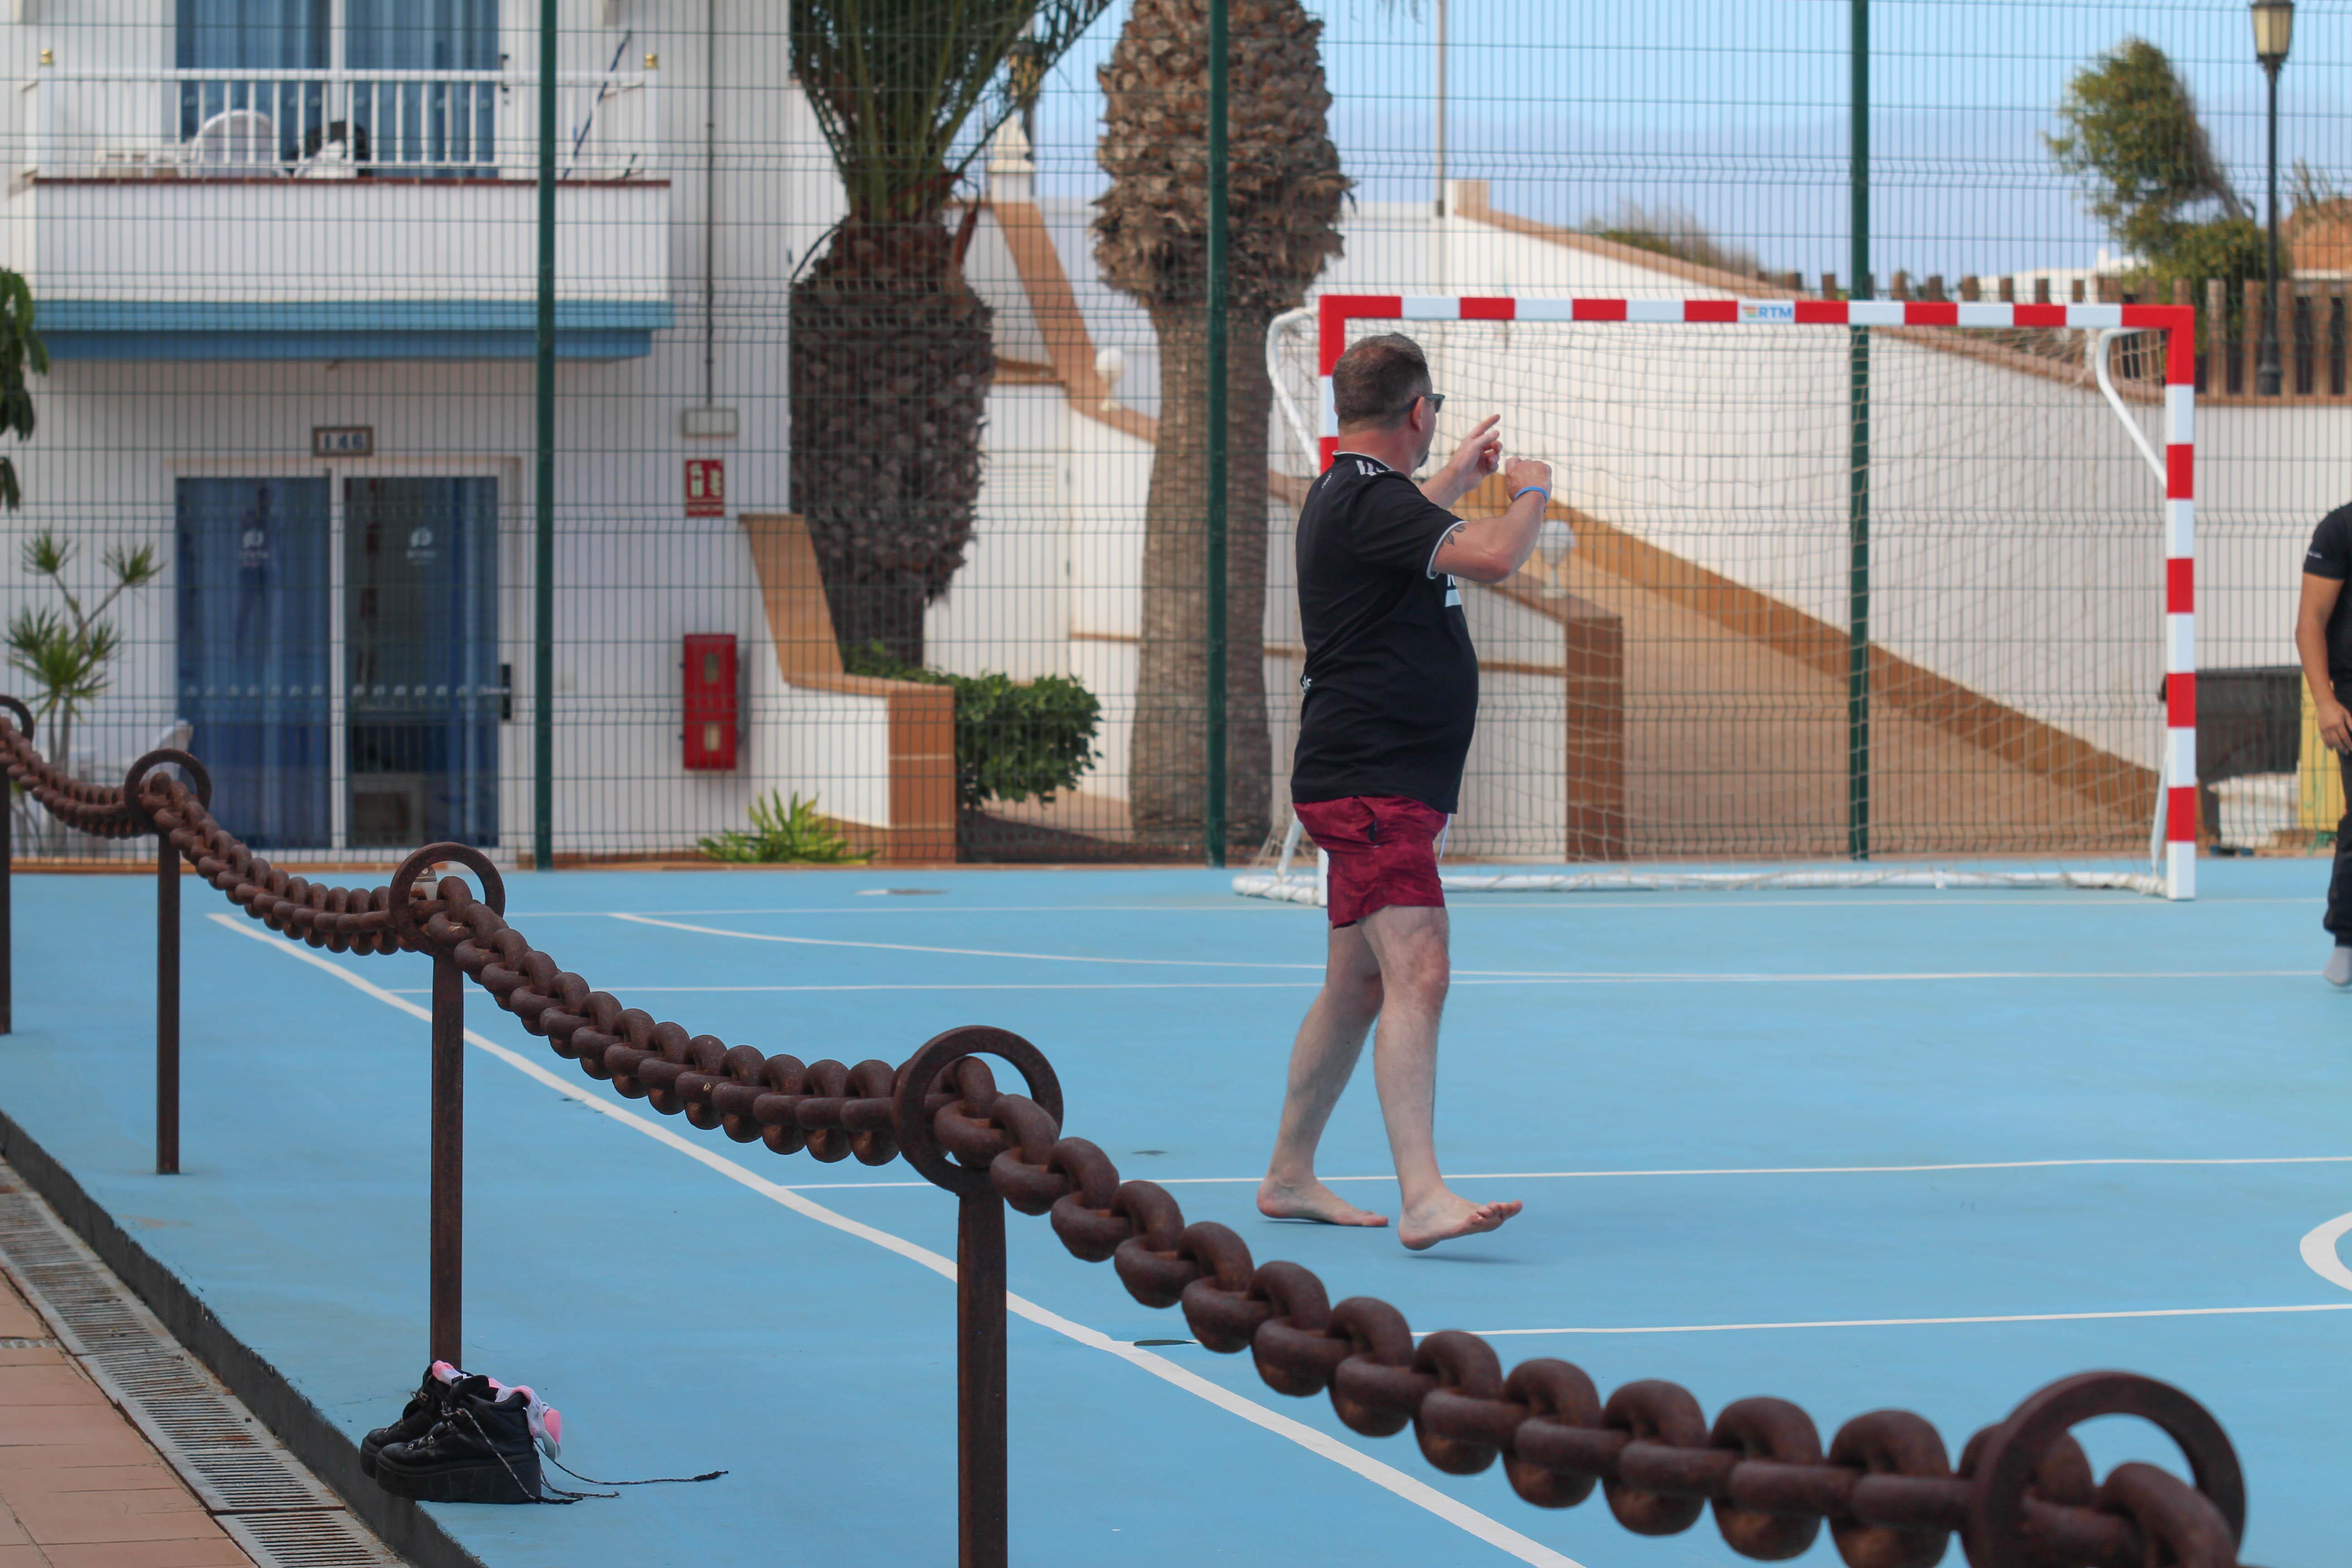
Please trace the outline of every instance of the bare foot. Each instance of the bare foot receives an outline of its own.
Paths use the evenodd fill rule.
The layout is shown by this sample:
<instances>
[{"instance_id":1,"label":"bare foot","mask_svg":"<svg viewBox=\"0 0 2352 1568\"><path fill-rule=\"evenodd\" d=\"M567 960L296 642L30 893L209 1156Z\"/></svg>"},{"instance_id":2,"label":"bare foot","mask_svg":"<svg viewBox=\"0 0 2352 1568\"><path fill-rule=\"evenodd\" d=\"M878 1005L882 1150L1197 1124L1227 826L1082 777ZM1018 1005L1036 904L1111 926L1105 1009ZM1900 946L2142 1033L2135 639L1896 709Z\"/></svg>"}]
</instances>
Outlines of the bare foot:
<instances>
[{"instance_id":1,"label":"bare foot","mask_svg":"<svg viewBox=\"0 0 2352 1568\"><path fill-rule=\"evenodd\" d=\"M1524 1205L1517 1201L1473 1203L1449 1192L1420 1209L1408 1209L1400 1226L1399 1240L1408 1248L1422 1251L1444 1240L1492 1231L1520 1212Z\"/></svg>"},{"instance_id":2,"label":"bare foot","mask_svg":"<svg viewBox=\"0 0 2352 1568\"><path fill-rule=\"evenodd\" d=\"M1263 1181L1257 1194L1257 1205L1261 1213L1270 1217L1303 1219L1342 1226L1376 1227L1388 1226L1388 1217L1351 1205L1313 1177L1302 1183L1278 1182L1270 1175Z\"/></svg>"}]
</instances>

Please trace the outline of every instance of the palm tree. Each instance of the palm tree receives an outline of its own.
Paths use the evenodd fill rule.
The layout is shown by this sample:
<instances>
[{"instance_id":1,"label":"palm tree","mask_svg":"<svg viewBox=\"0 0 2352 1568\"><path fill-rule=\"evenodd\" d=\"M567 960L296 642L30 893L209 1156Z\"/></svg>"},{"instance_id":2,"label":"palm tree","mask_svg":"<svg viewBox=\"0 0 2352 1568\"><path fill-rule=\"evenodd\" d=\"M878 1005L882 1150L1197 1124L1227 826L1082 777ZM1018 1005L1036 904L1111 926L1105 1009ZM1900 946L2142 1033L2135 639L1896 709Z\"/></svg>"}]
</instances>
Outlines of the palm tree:
<instances>
[{"instance_id":1,"label":"palm tree","mask_svg":"<svg viewBox=\"0 0 2352 1568\"><path fill-rule=\"evenodd\" d=\"M817 552L840 643L862 654L877 642L890 660L921 663L923 607L945 591L971 536L981 479L980 435L992 366L990 310L961 278L961 236L948 227L944 214L970 163L1002 122L1033 99L1046 70L1107 6L1109 0L791 0L789 26L793 71L812 104L845 187L848 210L791 293L792 489Z\"/></svg>"},{"instance_id":2,"label":"palm tree","mask_svg":"<svg viewBox=\"0 0 2352 1568\"><path fill-rule=\"evenodd\" d=\"M1200 832L1205 795L1202 733L1207 595L1202 498L1206 487L1207 0L1137 0L1100 79L1108 104L1097 161L1114 183L1097 203L1095 255L1106 279L1145 306L1160 345L1161 413L1147 502L1137 713L1131 752L1129 808L1139 835L1185 839ZM1228 101L1229 190L1227 410L1228 640L1226 675L1228 819L1233 842L1254 845L1266 831L1272 769L1261 651L1265 587L1266 440L1272 399L1262 345L1273 316L1299 303L1307 286L1342 247L1336 223L1349 186L1326 128L1327 92L1319 54L1320 24L1295 0L1230 0Z\"/></svg>"}]
</instances>

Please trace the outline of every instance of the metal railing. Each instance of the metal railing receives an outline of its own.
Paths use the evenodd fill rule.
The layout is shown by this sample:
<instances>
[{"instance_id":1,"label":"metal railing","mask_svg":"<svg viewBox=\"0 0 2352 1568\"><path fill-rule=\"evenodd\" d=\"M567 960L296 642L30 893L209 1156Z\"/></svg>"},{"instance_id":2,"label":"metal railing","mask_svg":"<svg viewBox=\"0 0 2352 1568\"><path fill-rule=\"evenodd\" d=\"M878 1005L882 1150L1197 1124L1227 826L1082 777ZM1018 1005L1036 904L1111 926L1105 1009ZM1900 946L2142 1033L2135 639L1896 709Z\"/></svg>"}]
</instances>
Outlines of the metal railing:
<instances>
[{"instance_id":1,"label":"metal railing","mask_svg":"<svg viewBox=\"0 0 2352 1568\"><path fill-rule=\"evenodd\" d=\"M512 71L422 70L168 69L71 70L43 67L25 87L31 174L40 179L362 178L535 179L538 78ZM559 177L607 180L647 177L659 168L658 75L649 71L564 73L556 77Z\"/></svg>"}]
</instances>

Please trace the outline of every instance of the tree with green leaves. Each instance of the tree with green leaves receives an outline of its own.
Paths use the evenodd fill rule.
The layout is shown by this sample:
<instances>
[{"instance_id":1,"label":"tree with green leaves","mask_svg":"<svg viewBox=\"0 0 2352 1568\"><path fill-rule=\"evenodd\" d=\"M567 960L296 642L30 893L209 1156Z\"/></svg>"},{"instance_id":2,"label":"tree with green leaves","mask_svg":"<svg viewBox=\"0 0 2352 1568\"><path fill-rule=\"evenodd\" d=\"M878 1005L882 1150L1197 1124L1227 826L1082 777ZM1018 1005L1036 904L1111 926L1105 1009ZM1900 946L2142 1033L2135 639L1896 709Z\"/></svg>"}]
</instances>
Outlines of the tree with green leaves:
<instances>
[{"instance_id":1,"label":"tree with green leaves","mask_svg":"<svg viewBox=\"0 0 2352 1568\"><path fill-rule=\"evenodd\" d=\"M13 433L20 442L30 438L36 428L36 410L26 382L27 374L46 374L49 365L46 347L35 329L36 306L26 279L13 270L0 268L0 432ZM12 459L0 453L0 507L15 511L21 504L20 482Z\"/></svg>"},{"instance_id":2,"label":"tree with green leaves","mask_svg":"<svg viewBox=\"0 0 2352 1568\"><path fill-rule=\"evenodd\" d=\"M844 186L848 209L791 290L792 496L810 530L839 642L850 648L878 642L898 660L923 662L923 609L945 592L971 539L981 481L981 434L993 362L991 311L961 274L971 222L951 229L945 217L970 165L998 128L1034 100L1048 69L1107 7L1110 0L790 0L791 67L813 108Z\"/></svg>"},{"instance_id":3,"label":"tree with green leaves","mask_svg":"<svg viewBox=\"0 0 2352 1568\"><path fill-rule=\"evenodd\" d=\"M1130 817L1139 835L1163 840L1194 841L1204 816L1207 587L1203 496L1207 487L1207 0L1137 0L1100 78L1107 106L1097 160L1113 183L1097 203L1095 253L1104 277L1147 310L1160 347L1160 414L1146 503L1137 707L1129 763ZM1266 580L1267 438L1272 393L1263 344L1274 316L1294 306L1342 245L1338 222L1350 186L1325 124L1330 101L1318 50L1322 25L1296 0L1231 0L1229 14L1227 368L1227 806L1231 840L1252 847L1267 832L1273 773L1262 655Z\"/></svg>"},{"instance_id":4,"label":"tree with green leaves","mask_svg":"<svg viewBox=\"0 0 2352 1568\"><path fill-rule=\"evenodd\" d=\"M2252 215L2238 196L2203 127L2189 88L2163 50L2142 38L2128 37L2076 73L2057 112L2066 130L2042 139L2060 168L2078 181L2090 211L2129 252L2156 264L2209 221L2196 216L2198 209L2216 209L2224 223L2251 224Z\"/></svg>"}]
</instances>

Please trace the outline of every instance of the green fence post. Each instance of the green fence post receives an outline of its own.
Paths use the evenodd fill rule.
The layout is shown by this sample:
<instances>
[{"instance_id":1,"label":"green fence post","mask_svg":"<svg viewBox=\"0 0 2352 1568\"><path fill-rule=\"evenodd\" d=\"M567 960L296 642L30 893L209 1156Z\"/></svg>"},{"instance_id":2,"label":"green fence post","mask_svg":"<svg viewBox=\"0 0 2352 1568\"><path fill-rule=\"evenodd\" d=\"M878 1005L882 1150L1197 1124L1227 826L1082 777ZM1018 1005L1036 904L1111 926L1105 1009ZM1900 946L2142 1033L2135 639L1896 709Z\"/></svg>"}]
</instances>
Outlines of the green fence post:
<instances>
[{"instance_id":1,"label":"green fence post","mask_svg":"<svg viewBox=\"0 0 2352 1568\"><path fill-rule=\"evenodd\" d=\"M1207 299L1207 371L1206 651L1205 764L1207 772L1203 828L1209 866L1222 868L1226 862L1227 475L1228 470L1227 385L1228 108L1228 0L1209 0Z\"/></svg>"},{"instance_id":2,"label":"green fence post","mask_svg":"<svg viewBox=\"0 0 2352 1568\"><path fill-rule=\"evenodd\" d=\"M541 871L552 868L554 471L555 422L555 366L557 0L541 0L538 137L537 279L535 412L533 647L533 866Z\"/></svg>"},{"instance_id":3,"label":"green fence post","mask_svg":"<svg viewBox=\"0 0 2352 1568\"><path fill-rule=\"evenodd\" d=\"M1848 854L1857 861L1870 858L1870 340L1867 327L1850 327L1849 487ZM1873 294L1869 237L1869 73L1868 0L1851 0L1850 104L1851 300L1869 300Z\"/></svg>"}]
</instances>

